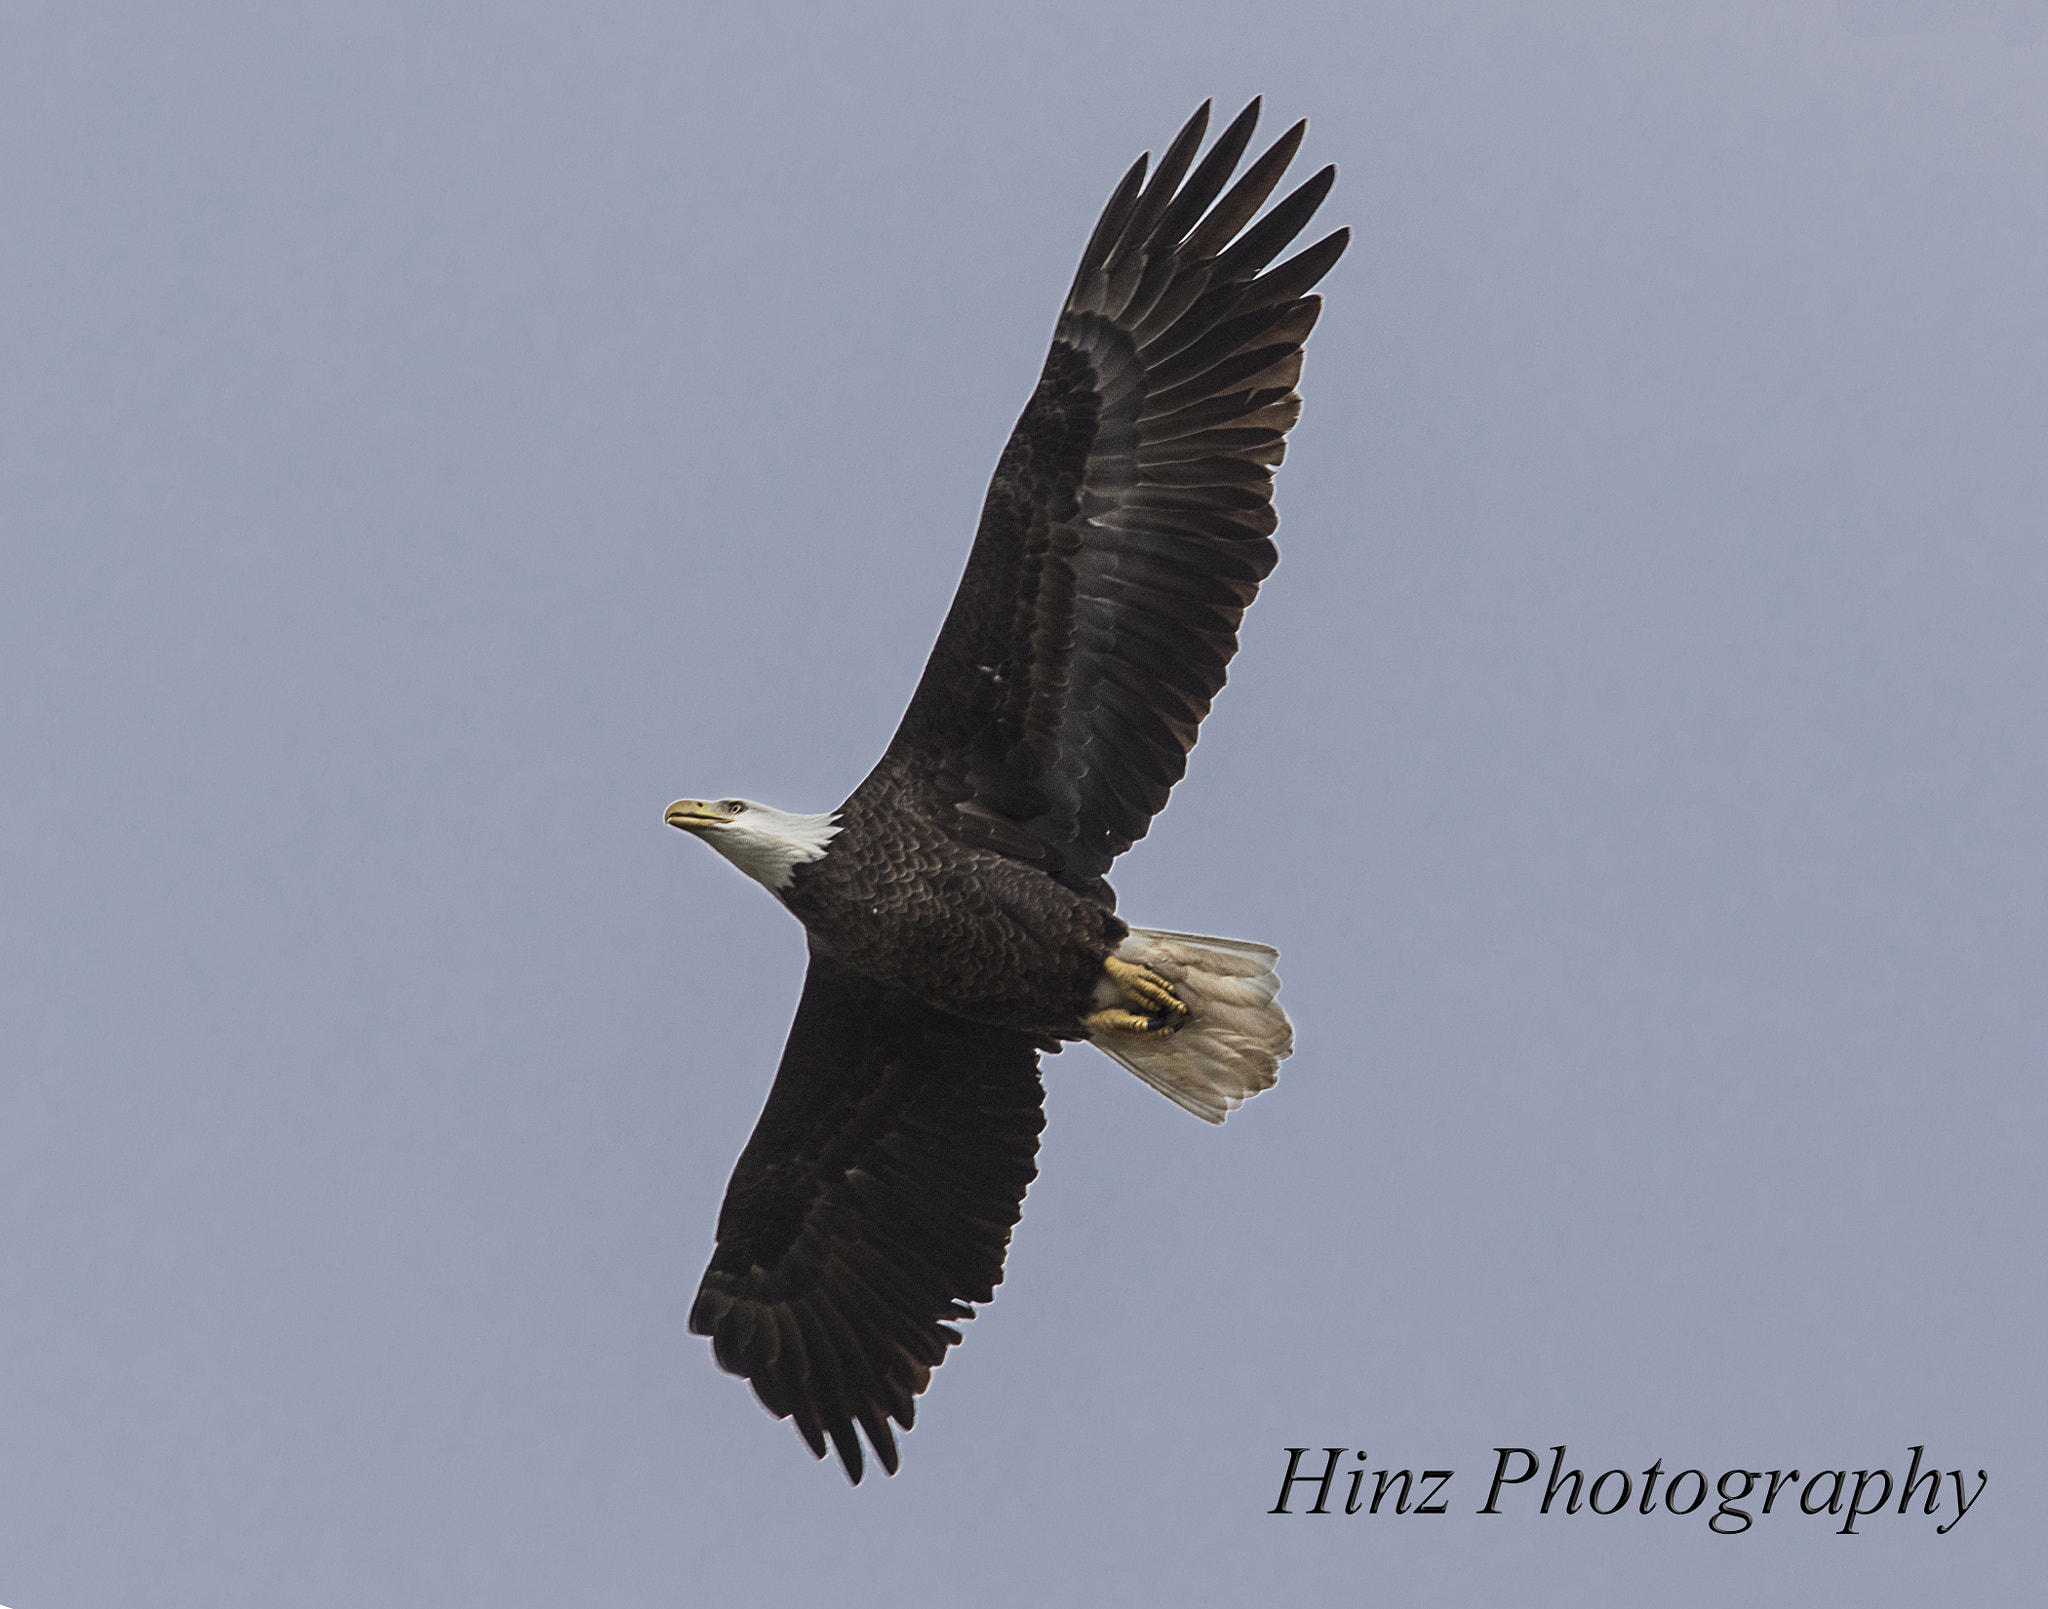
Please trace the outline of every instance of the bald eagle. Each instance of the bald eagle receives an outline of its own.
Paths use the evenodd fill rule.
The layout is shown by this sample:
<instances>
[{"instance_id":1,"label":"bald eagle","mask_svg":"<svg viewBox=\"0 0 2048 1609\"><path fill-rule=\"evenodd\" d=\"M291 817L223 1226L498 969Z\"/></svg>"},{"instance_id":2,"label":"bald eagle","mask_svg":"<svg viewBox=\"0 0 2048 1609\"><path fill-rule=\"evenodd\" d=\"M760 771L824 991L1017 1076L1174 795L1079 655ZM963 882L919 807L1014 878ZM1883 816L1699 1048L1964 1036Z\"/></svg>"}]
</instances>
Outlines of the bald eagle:
<instances>
[{"instance_id":1,"label":"bald eagle","mask_svg":"<svg viewBox=\"0 0 2048 1609\"><path fill-rule=\"evenodd\" d=\"M1277 561L1271 475L1302 405L1295 388L1321 299L1309 294L1349 242L1341 229L1269 269L1316 212L1335 176L1327 166L1253 222L1302 142L1297 122L1227 190L1259 115L1254 99L1195 164L1208 122L1207 102L1177 135L1148 181L1142 155L1117 186L1084 251L1041 377L998 462L957 596L898 730L875 769L835 812L795 815L746 799L676 801L664 820L701 839L771 891L808 931L809 969L775 1082L730 1182L689 1328L822 1458L829 1440L855 1484L864 1470L857 1424L888 1473L899 1468L895 1437L976 1304L992 1300L1044 1127L1038 1055L1086 1039L1193 1114L1213 1123L1272 1083L1293 1042L1268 946L1126 926L1104 875L1165 805L1236 648L1241 615Z\"/></svg>"}]
</instances>

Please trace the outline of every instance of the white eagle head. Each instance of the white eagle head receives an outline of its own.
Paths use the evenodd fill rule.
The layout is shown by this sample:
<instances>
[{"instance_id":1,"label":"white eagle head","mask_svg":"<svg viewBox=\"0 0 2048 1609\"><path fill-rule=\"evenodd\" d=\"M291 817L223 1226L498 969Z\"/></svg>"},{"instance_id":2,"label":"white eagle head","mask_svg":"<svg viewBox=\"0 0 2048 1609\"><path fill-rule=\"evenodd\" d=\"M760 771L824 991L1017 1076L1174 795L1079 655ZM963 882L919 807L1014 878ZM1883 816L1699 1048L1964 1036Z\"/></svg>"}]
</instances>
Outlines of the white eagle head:
<instances>
[{"instance_id":1,"label":"white eagle head","mask_svg":"<svg viewBox=\"0 0 2048 1609\"><path fill-rule=\"evenodd\" d=\"M839 832L836 812L819 815L790 814L751 800L731 798L713 801L683 799L670 804L664 814L665 823L701 838L745 873L779 895L789 887L795 867L822 858L831 839Z\"/></svg>"}]
</instances>

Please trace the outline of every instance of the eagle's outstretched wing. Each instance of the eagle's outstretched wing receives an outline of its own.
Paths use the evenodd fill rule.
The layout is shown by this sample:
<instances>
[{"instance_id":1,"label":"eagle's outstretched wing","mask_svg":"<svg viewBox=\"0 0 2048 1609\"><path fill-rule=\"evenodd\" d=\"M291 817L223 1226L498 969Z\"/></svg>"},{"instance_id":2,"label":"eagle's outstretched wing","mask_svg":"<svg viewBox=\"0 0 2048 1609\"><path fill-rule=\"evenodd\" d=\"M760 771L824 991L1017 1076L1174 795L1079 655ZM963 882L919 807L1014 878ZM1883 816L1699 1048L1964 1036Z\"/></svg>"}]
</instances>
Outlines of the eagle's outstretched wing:
<instances>
[{"instance_id":1,"label":"eagle's outstretched wing","mask_svg":"<svg viewBox=\"0 0 2048 1609\"><path fill-rule=\"evenodd\" d=\"M793 1420L815 1455L823 1458L828 1437L856 1484L864 1471L857 1422L890 1474L899 1466L890 1420L907 1429L914 1423L914 1400L960 1335L944 1321L972 1318L968 1303L990 1301L1035 1163L1043 1101L1034 1037L955 1019L814 954L775 1083L732 1176L718 1222L717 1245L689 1319L692 1332L710 1336L720 1365L747 1378L770 1413Z\"/></svg>"},{"instance_id":2,"label":"eagle's outstretched wing","mask_svg":"<svg viewBox=\"0 0 2048 1609\"><path fill-rule=\"evenodd\" d=\"M1240 616L1275 563L1272 473L1302 404L1294 389L1321 298L1307 294L1346 247L1342 229L1262 273L1316 212L1335 175L1326 167L1251 224L1302 141L1297 123L1224 194L1258 115L1255 99L1188 173L1209 117L1206 102L1166 152L1148 185L1142 157L1115 192L1084 253L1040 381L997 466L963 582L892 746L864 788L916 790L961 837L1036 863L1070 887L1108 897L1101 877L1164 805L1236 649Z\"/></svg>"}]
</instances>

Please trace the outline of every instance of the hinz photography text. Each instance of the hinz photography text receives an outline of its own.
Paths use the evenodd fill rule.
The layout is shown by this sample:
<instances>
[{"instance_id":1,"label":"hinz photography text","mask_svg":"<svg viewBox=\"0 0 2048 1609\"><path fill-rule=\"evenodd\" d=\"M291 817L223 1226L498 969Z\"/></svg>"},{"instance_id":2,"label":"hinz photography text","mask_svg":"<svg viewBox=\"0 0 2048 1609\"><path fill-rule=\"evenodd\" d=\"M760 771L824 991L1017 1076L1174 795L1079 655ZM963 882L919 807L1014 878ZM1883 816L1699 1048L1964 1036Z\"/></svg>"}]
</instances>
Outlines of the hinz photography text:
<instances>
[{"instance_id":1,"label":"hinz photography text","mask_svg":"<svg viewBox=\"0 0 2048 1609\"><path fill-rule=\"evenodd\" d=\"M1804 1476L1798 1467L1726 1470L1710 1485L1705 1471L1692 1467L1667 1476L1661 1457L1637 1473L1614 1467L1589 1479L1584 1468L1567 1468L1567 1446L1556 1444L1539 1504L1533 1482L1543 1467L1538 1453L1526 1447L1499 1447L1485 1503L1474 1512L1491 1516L1514 1512L1613 1515L1621 1512L1691 1516L1705 1507L1710 1490L1720 1499L1705 1520L1715 1534L1738 1535L1750 1529L1758 1517L1792 1513L1842 1519L1836 1534L1859 1535L1859 1521L1890 1515L1906 1516L1917 1499L1923 1516L1953 1515L1933 1529L1948 1533L1981 1497L1989 1476L1978 1469L1972 1492L1961 1469L1923 1468L1925 1444L1908 1447L1912 1460L1897 1481L1887 1468L1828 1468ZM1286 1447L1287 1463L1272 1514L1442 1515L1448 1512L1453 1469L1370 1469L1367 1450L1342 1447Z\"/></svg>"}]
</instances>

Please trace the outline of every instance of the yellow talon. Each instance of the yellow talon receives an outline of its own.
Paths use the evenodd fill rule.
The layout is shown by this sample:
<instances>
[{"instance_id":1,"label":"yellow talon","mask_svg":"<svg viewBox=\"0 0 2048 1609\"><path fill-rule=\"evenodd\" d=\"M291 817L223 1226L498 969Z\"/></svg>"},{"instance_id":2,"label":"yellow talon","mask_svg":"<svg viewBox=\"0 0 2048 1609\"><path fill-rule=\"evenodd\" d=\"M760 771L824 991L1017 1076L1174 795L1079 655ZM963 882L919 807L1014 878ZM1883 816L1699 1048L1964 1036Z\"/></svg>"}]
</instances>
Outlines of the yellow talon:
<instances>
[{"instance_id":1,"label":"yellow talon","mask_svg":"<svg viewBox=\"0 0 2048 1609\"><path fill-rule=\"evenodd\" d=\"M1154 1035L1172 1032L1183 1026L1190 1012L1169 983L1150 968L1111 956L1104 959L1103 972L1119 994L1143 1013L1105 1007L1090 1018L1088 1023L1121 1032Z\"/></svg>"},{"instance_id":2,"label":"yellow talon","mask_svg":"<svg viewBox=\"0 0 2048 1609\"><path fill-rule=\"evenodd\" d=\"M1181 1023L1177 1020L1165 1022L1124 1009L1112 1007L1095 1012L1085 1020L1085 1025L1091 1032L1110 1033L1139 1038L1164 1038L1176 1032Z\"/></svg>"}]
</instances>

